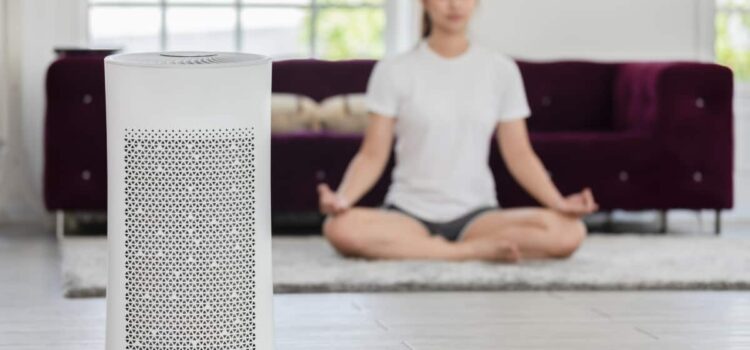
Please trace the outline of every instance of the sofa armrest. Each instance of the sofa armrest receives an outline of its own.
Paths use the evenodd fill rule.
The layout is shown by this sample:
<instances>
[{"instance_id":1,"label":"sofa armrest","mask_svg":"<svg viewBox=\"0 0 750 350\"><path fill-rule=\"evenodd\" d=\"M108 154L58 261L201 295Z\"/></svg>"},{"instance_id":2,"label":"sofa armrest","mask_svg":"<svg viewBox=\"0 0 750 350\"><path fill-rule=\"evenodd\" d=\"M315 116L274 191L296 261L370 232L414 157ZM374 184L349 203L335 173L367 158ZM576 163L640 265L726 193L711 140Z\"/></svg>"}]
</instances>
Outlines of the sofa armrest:
<instances>
[{"instance_id":1,"label":"sofa armrest","mask_svg":"<svg viewBox=\"0 0 750 350\"><path fill-rule=\"evenodd\" d=\"M730 69L719 64L677 61L675 62L651 62L625 63L620 65L615 84L614 109L615 127L620 130L641 130L657 137L665 147L677 155L694 156L703 154L708 157L707 148L724 156L733 152L733 75Z\"/></svg>"},{"instance_id":2,"label":"sofa armrest","mask_svg":"<svg viewBox=\"0 0 750 350\"><path fill-rule=\"evenodd\" d=\"M44 198L47 210L91 210L102 211L106 209L107 196L106 127L104 68L103 56L76 56L57 59L48 68L46 78L46 109L44 133Z\"/></svg>"},{"instance_id":3,"label":"sofa armrest","mask_svg":"<svg viewBox=\"0 0 750 350\"><path fill-rule=\"evenodd\" d=\"M710 120L712 125L719 123L727 129L731 126L733 89L733 75L729 68L718 64L680 61L669 62L643 62L623 63L619 65L614 88L614 109L615 127L620 130L627 129L638 129L658 133L702 130L694 126L701 126Z\"/></svg>"},{"instance_id":4,"label":"sofa armrest","mask_svg":"<svg viewBox=\"0 0 750 350\"><path fill-rule=\"evenodd\" d=\"M652 153L660 159L657 171L661 172L675 186L693 186L700 184L704 195L709 196L719 193L726 195L723 206L731 207L731 201L734 153L733 126L733 101L734 85L733 72L727 67L712 63L675 61L671 62L650 62L624 63L620 65L614 88L614 126L619 129L640 130L653 137L655 148Z\"/></svg>"}]
</instances>

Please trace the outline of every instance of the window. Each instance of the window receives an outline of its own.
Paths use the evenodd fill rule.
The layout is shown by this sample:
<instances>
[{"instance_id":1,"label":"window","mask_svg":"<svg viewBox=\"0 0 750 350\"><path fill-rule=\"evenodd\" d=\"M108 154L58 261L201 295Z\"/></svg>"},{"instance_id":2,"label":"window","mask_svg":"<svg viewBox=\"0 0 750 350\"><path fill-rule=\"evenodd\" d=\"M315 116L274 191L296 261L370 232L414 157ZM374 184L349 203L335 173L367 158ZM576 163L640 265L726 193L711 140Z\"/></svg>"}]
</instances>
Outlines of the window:
<instances>
[{"instance_id":1,"label":"window","mask_svg":"<svg viewBox=\"0 0 750 350\"><path fill-rule=\"evenodd\" d=\"M190 50L211 51L239 51L259 53L278 58L313 57L327 59L370 58L382 57L385 52L386 0L88 0L89 42L91 46L111 46L120 47L125 51L186 51Z\"/></svg>"},{"instance_id":2,"label":"window","mask_svg":"<svg viewBox=\"0 0 750 350\"><path fill-rule=\"evenodd\" d=\"M718 63L731 67L735 74L736 79L744 83L750 83L750 0L717 0L716 31L716 55Z\"/></svg>"}]
</instances>

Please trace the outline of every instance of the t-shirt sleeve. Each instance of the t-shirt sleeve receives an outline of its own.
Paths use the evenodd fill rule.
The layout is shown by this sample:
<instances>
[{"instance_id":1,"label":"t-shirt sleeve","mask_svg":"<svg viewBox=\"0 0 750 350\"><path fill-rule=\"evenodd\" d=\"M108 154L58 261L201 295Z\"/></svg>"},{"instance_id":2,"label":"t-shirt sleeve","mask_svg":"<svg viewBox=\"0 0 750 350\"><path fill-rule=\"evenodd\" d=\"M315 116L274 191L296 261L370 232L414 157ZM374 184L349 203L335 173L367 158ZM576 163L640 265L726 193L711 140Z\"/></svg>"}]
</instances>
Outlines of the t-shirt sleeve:
<instances>
[{"instance_id":1,"label":"t-shirt sleeve","mask_svg":"<svg viewBox=\"0 0 750 350\"><path fill-rule=\"evenodd\" d=\"M387 117L396 117L398 109L398 97L395 78L393 72L392 62L381 58L375 65L370 75L365 96L365 103L368 111Z\"/></svg>"},{"instance_id":2,"label":"t-shirt sleeve","mask_svg":"<svg viewBox=\"0 0 750 350\"><path fill-rule=\"evenodd\" d=\"M504 92L502 93L500 111L498 115L499 122L510 121L530 117L531 113L526 94L524 82L519 68L515 61L511 60L504 74L501 74L501 79L506 80L500 83L504 88Z\"/></svg>"}]
</instances>

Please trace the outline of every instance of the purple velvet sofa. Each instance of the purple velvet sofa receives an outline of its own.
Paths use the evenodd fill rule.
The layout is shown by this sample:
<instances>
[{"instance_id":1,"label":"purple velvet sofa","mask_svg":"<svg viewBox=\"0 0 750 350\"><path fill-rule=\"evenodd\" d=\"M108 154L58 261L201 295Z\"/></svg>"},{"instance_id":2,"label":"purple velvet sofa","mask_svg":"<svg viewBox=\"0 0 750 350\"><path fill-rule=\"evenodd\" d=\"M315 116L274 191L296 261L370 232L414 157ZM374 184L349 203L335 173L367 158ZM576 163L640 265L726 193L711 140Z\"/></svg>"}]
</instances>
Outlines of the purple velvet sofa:
<instances>
[{"instance_id":1,"label":"purple velvet sofa","mask_svg":"<svg viewBox=\"0 0 750 350\"><path fill-rule=\"evenodd\" d=\"M716 210L718 234L721 210L733 207L733 140L732 121L733 75L729 68L715 64L682 61L624 62L563 61L540 62L516 59L522 73L532 114L528 124L533 146L559 188L566 195L590 186L602 210L660 210L663 214L670 209L711 209ZM49 67L46 84L47 96L44 193L47 209L59 212L106 211L106 155L103 57L69 56L60 58ZM362 135L325 132L304 132L272 135L272 209L275 218L297 213L318 219L316 185L323 180L335 188L360 144ZM273 70L273 91L304 94L318 100L337 94L364 92L375 60L330 61L310 60L274 61ZM486 145L492 148L489 161L495 177L501 207L532 206L539 205L514 180L502 162L493 139ZM368 206L380 205L389 184L393 156L382 178L358 204Z\"/></svg>"}]
</instances>

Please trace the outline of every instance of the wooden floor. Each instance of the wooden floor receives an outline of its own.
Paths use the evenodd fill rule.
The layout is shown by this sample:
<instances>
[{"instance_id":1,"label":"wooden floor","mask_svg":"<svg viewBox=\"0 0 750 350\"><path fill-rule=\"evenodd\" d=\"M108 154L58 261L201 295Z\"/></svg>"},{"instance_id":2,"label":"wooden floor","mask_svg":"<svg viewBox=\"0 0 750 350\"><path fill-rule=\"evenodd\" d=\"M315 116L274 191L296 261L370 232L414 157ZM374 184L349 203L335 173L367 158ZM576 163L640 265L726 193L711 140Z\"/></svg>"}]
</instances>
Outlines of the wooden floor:
<instances>
[{"instance_id":1,"label":"wooden floor","mask_svg":"<svg viewBox=\"0 0 750 350\"><path fill-rule=\"evenodd\" d=\"M276 295L274 307L277 349L390 349L413 350L438 349L744 349L750 349L750 292L525 292L463 293L346 294ZM26 350L31 349L104 349L105 299L67 300L61 297L59 258L52 234L33 227L0 227L0 349Z\"/></svg>"}]
</instances>

